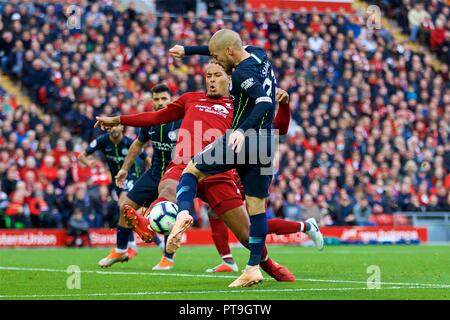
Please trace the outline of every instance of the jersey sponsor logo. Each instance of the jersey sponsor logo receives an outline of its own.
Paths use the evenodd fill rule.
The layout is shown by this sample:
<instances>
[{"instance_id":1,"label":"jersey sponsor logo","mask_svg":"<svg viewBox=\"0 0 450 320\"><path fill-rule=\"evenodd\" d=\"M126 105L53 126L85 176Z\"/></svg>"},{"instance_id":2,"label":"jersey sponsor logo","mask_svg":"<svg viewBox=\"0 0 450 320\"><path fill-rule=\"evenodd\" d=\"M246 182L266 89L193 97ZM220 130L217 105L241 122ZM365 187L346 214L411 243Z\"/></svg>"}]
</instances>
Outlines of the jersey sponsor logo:
<instances>
[{"instance_id":1,"label":"jersey sponsor logo","mask_svg":"<svg viewBox=\"0 0 450 320\"><path fill-rule=\"evenodd\" d=\"M242 82L241 87L244 90L246 90L253 86L255 84L255 80L253 78L252 76L252 78L248 78L248 79Z\"/></svg>"},{"instance_id":2,"label":"jersey sponsor logo","mask_svg":"<svg viewBox=\"0 0 450 320\"><path fill-rule=\"evenodd\" d=\"M166 151L170 152L174 149L175 145L175 143L168 143L164 142L152 141L152 144L154 148L160 151Z\"/></svg>"},{"instance_id":3,"label":"jersey sponsor logo","mask_svg":"<svg viewBox=\"0 0 450 320\"><path fill-rule=\"evenodd\" d=\"M125 160L125 157L123 156L115 156L107 154L105 156L107 160L109 160L117 164L119 164Z\"/></svg>"},{"instance_id":4,"label":"jersey sponsor logo","mask_svg":"<svg viewBox=\"0 0 450 320\"><path fill-rule=\"evenodd\" d=\"M93 140L90 144L90 146L91 148L95 148L97 145L97 140Z\"/></svg>"},{"instance_id":5,"label":"jersey sponsor logo","mask_svg":"<svg viewBox=\"0 0 450 320\"><path fill-rule=\"evenodd\" d=\"M197 105L194 106L200 111L207 112L205 113L210 113L221 116L224 118L227 118L229 114L229 112L225 106L217 104L215 104L211 106L209 106L197 104Z\"/></svg>"}]
</instances>

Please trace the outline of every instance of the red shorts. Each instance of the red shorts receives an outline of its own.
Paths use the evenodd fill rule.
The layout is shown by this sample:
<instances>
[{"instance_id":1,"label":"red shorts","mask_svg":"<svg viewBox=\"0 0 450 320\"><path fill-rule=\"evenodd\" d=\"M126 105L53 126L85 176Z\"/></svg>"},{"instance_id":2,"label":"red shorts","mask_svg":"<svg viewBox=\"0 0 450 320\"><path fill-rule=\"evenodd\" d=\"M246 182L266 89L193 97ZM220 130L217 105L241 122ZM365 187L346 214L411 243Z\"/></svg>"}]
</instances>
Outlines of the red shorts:
<instances>
[{"instance_id":1,"label":"red shorts","mask_svg":"<svg viewBox=\"0 0 450 320\"><path fill-rule=\"evenodd\" d=\"M220 215L232 209L242 206L243 204L241 192L236 184L232 171L227 171L227 172L214 175L207 178L199 183L197 193L198 197L209 205L216 215ZM183 171L187 164L176 164L171 162L168 166L161 180L171 179L179 181Z\"/></svg>"}]
</instances>

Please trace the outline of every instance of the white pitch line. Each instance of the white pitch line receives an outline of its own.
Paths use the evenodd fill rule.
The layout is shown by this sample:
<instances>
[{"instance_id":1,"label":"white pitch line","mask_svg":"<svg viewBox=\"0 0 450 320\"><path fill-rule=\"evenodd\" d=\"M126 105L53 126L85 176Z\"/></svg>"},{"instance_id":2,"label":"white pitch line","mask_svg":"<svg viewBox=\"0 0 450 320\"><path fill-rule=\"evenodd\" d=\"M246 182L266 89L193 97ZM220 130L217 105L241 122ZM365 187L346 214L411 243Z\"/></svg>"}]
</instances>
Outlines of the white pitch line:
<instances>
[{"instance_id":1,"label":"white pitch line","mask_svg":"<svg viewBox=\"0 0 450 320\"><path fill-rule=\"evenodd\" d=\"M183 273L144 272L113 271L92 270L81 270L82 273L106 274L109 275L133 275L156 276L190 277L203 278L216 278L235 279L237 276L219 275L189 274ZM390 285L413 286L441 288L450 288L450 284L438 284L416 283L388 282L371 282L371 284ZM67 270L61 269L37 268L28 268L16 267L0 266L0 270L17 271L25 271L48 272L60 272L67 273ZM296 278L296 281L315 282L338 283L344 283L367 284L367 281L346 280L328 279L318 279L300 278ZM271 278L267 278L266 280L275 280Z\"/></svg>"},{"instance_id":2,"label":"white pitch line","mask_svg":"<svg viewBox=\"0 0 450 320\"><path fill-rule=\"evenodd\" d=\"M0 295L0 298L41 298L64 297L90 297L113 296L134 296L157 295L172 295L195 294L219 294L242 293L262 293L285 292L300 292L323 291L354 291L369 290L374 292L378 292L382 290L418 289L441 289L438 288L410 286L410 287L403 286L401 287L388 287L377 289L370 289L366 287L360 288L308 288L300 289L302 288L292 289L241 289L219 290L193 291L162 291L138 292L116 293L97 293L75 294L50 294L16 295Z\"/></svg>"}]
</instances>

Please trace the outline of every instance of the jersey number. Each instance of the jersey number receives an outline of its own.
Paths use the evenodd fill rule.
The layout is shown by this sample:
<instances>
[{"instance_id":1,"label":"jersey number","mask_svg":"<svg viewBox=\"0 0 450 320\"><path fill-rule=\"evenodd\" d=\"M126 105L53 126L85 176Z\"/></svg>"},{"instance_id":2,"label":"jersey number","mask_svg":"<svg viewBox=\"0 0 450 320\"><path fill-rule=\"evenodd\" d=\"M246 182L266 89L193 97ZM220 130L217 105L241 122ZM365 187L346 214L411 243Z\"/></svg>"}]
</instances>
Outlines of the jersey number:
<instances>
[{"instance_id":1,"label":"jersey number","mask_svg":"<svg viewBox=\"0 0 450 320\"><path fill-rule=\"evenodd\" d=\"M266 78L263 84L263 87L268 96L271 96L272 90L272 83L273 83L271 79L270 78Z\"/></svg>"}]
</instances>

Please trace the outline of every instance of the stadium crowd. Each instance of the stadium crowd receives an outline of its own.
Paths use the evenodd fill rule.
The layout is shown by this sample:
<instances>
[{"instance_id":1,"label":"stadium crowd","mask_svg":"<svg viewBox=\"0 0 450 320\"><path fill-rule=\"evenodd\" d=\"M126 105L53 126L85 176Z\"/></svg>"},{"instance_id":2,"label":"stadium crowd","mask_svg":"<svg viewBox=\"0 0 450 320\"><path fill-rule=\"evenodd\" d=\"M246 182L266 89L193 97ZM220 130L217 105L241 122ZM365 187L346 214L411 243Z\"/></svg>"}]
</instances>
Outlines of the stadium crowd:
<instances>
[{"instance_id":1,"label":"stadium crowd","mask_svg":"<svg viewBox=\"0 0 450 320\"><path fill-rule=\"evenodd\" d=\"M435 52L440 59L445 63L450 64L450 4L447 0L388 0L373 0L369 1L379 6L388 17L397 21L403 33L409 35L412 41L422 43L429 47L431 51Z\"/></svg>"},{"instance_id":2,"label":"stadium crowd","mask_svg":"<svg viewBox=\"0 0 450 320\"><path fill-rule=\"evenodd\" d=\"M26 226L62 227L67 225L74 210L80 211L91 227L113 226L117 220L117 199L109 187L111 179L102 160L92 168L84 168L76 162L76 155L100 132L93 129L95 115L117 112L125 114L151 110L149 89L163 80L175 95L204 89L202 66L209 58L195 56L176 61L167 55L168 49L175 44L206 44L211 34L223 27L237 30L247 44L265 48L271 58L280 87L290 92L292 120L288 135L282 138L267 215L296 220L313 216L322 220L323 225L370 225L377 214L401 211L450 211L450 87L448 64L437 70L432 69L430 54L414 54L406 43L399 43L385 30L369 30L358 17L329 14L251 11L231 3L224 12L219 10L211 16L204 12L172 17L167 12L160 15L139 13L131 7L121 12L116 9L115 1L99 2L81 1L81 29L68 29L63 5L12 1L1 6L0 45L2 70L18 81L35 103L28 106L18 105L14 96L1 93L0 134L0 212L10 228L17 221ZM127 127L127 135L135 138L137 130Z\"/></svg>"}]
</instances>

